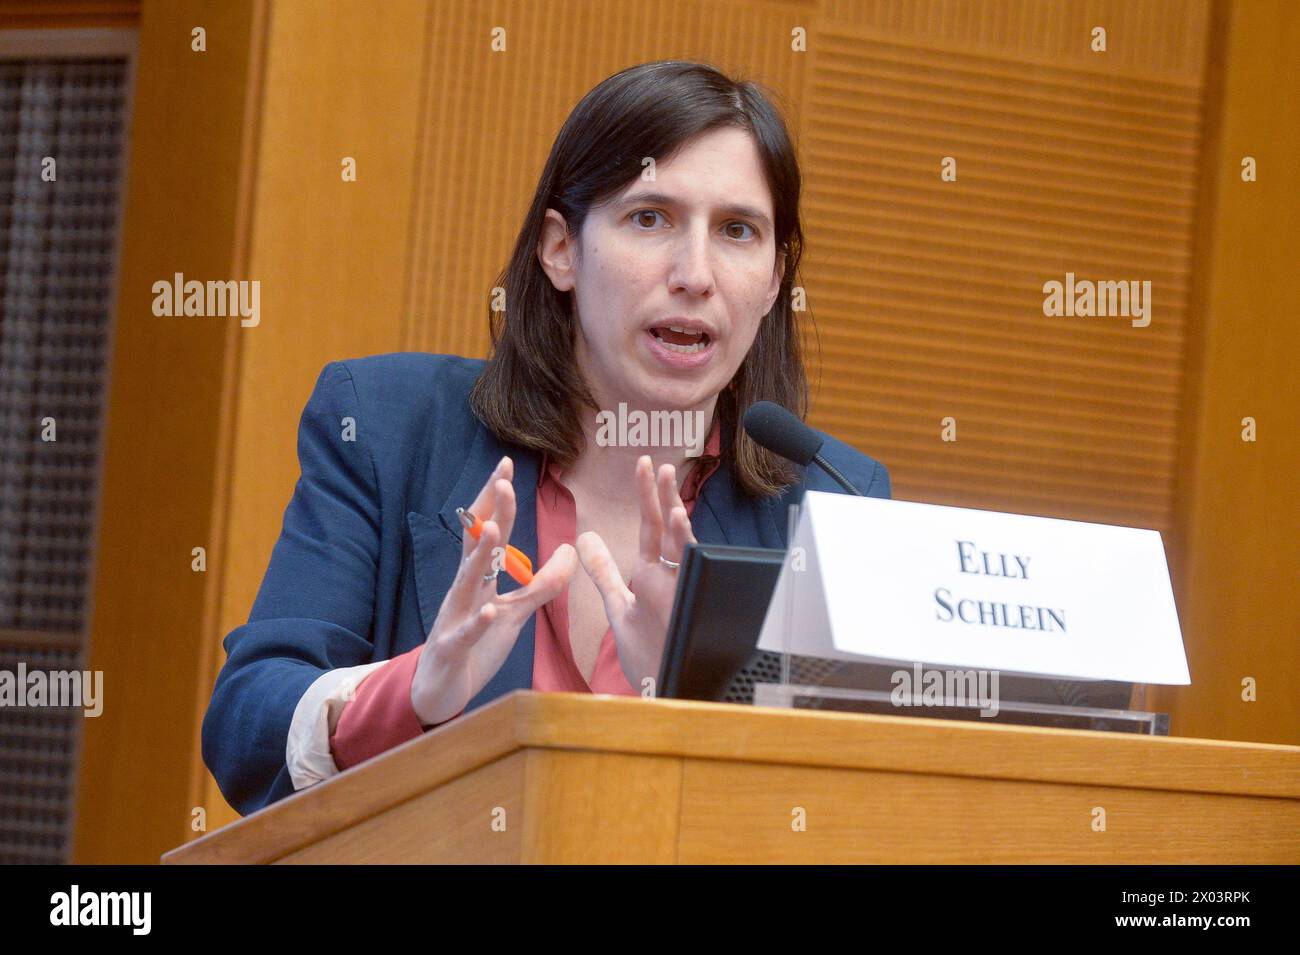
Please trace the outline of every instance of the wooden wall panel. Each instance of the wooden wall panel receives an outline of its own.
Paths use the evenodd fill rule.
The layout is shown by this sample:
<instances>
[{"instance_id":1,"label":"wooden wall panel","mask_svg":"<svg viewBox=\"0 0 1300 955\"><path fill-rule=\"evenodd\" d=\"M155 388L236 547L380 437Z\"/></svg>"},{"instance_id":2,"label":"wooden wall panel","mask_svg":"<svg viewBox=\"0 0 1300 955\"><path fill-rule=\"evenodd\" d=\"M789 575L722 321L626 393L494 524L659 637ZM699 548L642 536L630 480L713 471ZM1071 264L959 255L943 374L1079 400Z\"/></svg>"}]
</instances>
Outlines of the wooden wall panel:
<instances>
[{"instance_id":1,"label":"wooden wall panel","mask_svg":"<svg viewBox=\"0 0 1300 955\"><path fill-rule=\"evenodd\" d=\"M216 581L191 569L191 548L212 547L225 474L221 445L233 366L229 319L154 315L152 285L178 272L202 280L231 277L240 267L248 136L248 90L255 87L256 3L146 2L141 17L118 285L88 667L104 672L104 715L84 722L73 860L79 863L151 863L188 833L195 796L195 708L200 696L210 695L211 625L204 612ZM189 30L202 23L214 41L205 55L190 51Z\"/></svg>"},{"instance_id":2,"label":"wooden wall panel","mask_svg":"<svg viewBox=\"0 0 1300 955\"><path fill-rule=\"evenodd\" d=\"M1175 586L1193 682L1190 688L1158 688L1155 705L1170 711L1179 734L1300 744L1300 616L1294 600L1300 575L1300 496L1297 492L1300 437L1295 418L1300 405L1300 337L1294 281L1300 251L1300 93L1300 6L1278 0L1220 5L1214 24L1216 83L1206 107L1213 118L1195 270L1194 314L1175 501ZM1248 155L1258 162L1258 180L1242 181L1242 159ZM1257 421L1257 441L1241 439L1245 417ZM1256 681L1255 700L1243 698L1246 679Z\"/></svg>"},{"instance_id":3,"label":"wooden wall panel","mask_svg":"<svg viewBox=\"0 0 1300 955\"><path fill-rule=\"evenodd\" d=\"M827 20L862 27L925 44L954 44L966 51L1014 55L1018 59L1036 59L1052 66L1098 67L1098 57L1089 49L1088 40L1093 26L1104 26L1110 34L1105 65L1127 76L1180 77L1187 81L1200 81L1207 39L1205 25L1210 0L824 0L820 5Z\"/></svg>"},{"instance_id":4,"label":"wooden wall panel","mask_svg":"<svg viewBox=\"0 0 1300 955\"><path fill-rule=\"evenodd\" d=\"M1049 6L908 4L912 17L891 17L898 4L875 4L876 16L821 22L803 113L809 249L806 279L823 358L814 421L889 463L897 495L906 499L1167 529L1169 524L1195 203L1201 71L1178 62L1163 76L1124 68L1125 58L1090 52L1085 3L1050 4L1059 14L1022 37L1021 31ZM1134 328L1126 318L1044 317L1042 284L1069 273L1088 280L1150 280L1153 303L1150 327ZM1162 21L1142 15L1112 42L1149 46ZM1202 4L1190 9L1189 46L1199 50L1206 31ZM957 161L957 180L942 182L939 164L948 155ZM941 420L955 418L957 441L942 441ZM1069 35L1082 53L1056 55ZM986 19L967 16L973 6L990 14ZM1022 19L994 14L1010 9L1026 14Z\"/></svg>"},{"instance_id":5,"label":"wooden wall panel","mask_svg":"<svg viewBox=\"0 0 1300 955\"><path fill-rule=\"evenodd\" d=\"M260 112L261 131L255 163L255 211L250 225L248 277L261 282L261 324L238 329L239 373L234 387L226 526L213 560L221 581L220 601L209 636L214 652L204 693L206 700L225 655L218 649L225 634L246 622L298 476L296 441L298 420L320 370L328 361L399 349L413 163L425 4L413 0L378 5L277 3L271 7ZM194 759L211 829L236 818L202 765L196 721ZM357 160L357 182L342 180L343 157Z\"/></svg>"}]
</instances>

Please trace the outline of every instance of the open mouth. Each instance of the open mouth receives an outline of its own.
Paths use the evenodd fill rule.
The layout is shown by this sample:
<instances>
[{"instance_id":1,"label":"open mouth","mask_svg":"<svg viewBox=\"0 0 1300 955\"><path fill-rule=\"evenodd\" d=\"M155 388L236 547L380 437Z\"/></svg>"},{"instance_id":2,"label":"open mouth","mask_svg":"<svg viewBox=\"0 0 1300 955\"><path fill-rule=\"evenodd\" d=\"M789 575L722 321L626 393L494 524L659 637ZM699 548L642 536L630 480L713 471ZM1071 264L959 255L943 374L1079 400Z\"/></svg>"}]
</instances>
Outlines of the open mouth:
<instances>
[{"instance_id":1,"label":"open mouth","mask_svg":"<svg viewBox=\"0 0 1300 955\"><path fill-rule=\"evenodd\" d=\"M706 332L694 332L675 326L663 326L650 329L650 333L668 350L686 354L696 353L704 350L710 344L710 338Z\"/></svg>"}]
</instances>

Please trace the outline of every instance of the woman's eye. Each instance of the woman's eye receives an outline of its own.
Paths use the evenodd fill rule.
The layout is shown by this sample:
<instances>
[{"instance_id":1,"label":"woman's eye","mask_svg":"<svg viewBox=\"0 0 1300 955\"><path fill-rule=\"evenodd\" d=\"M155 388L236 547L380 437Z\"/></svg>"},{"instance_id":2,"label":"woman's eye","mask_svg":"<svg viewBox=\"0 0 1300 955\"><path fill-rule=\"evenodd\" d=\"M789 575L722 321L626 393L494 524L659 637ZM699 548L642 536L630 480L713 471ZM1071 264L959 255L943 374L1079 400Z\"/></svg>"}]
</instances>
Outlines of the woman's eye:
<instances>
[{"instance_id":1,"label":"woman's eye","mask_svg":"<svg viewBox=\"0 0 1300 955\"><path fill-rule=\"evenodd\" d=\"M742 240L746 240L757 234L756 230L746 222L735 221L730 223L725 227L729 230L738 227L749 230L749 235L744 234L738 235L732 233L728 233L731 238Z\"/></svg>"}]
</instances>

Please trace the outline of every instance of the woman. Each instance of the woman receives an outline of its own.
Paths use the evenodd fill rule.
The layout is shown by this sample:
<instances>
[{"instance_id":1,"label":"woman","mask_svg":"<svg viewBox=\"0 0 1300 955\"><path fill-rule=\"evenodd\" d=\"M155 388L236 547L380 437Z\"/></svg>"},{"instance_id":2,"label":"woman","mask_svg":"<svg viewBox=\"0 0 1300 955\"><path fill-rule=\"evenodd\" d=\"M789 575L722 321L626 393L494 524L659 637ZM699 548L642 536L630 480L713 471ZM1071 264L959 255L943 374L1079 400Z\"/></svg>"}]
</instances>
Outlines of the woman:
<instances>
[{"instance_id":1,"label":"woman","mask_svg":"<svg viewBox=\"0 0 1300 955\"><path fill-rule=\"evenodd\" d=\"M819 472L805 472L756 445L736 425L748 405L766 399L806 414L807 387L791 295L801 249L798 166L786 128L760 89L700 64L668 61L633 67L603 81L578 104L557 137L500 286L506 310L490 312L493 349L489 361L406 353L332 363L324 369L302 416L298 445L302 474L248 623L233 631L203 726L203 755L231 806L246 814L517 688L653 695L682 552L691 540L783 548L786 507L808 489L839 490ZM621 409L705 422L703 443L611 441L600 424ZM866 495L889 496L885 467L828 435L822 453ZM536 560L536 576L524 587L500 570L507 545ZM465 531L459 508L482 529L478 540Z\"/></svg>"}]
</instances>

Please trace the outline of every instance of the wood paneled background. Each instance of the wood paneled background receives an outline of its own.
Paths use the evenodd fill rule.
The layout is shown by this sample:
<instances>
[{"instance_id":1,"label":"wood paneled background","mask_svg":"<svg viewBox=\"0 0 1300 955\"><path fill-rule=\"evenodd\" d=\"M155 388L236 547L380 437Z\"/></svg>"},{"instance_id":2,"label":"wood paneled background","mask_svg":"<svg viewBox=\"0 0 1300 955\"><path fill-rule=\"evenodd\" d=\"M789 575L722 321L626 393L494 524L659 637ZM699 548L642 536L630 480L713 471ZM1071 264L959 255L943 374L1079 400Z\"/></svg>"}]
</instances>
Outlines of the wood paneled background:
<instances>
[{"instance_id":1,"label":"wood paneled background","mask_svg":"<svg viewBox=\"0 0 1300 955\"><path fill-rule=\"evenodd\" d=\"M91 836L115 817L93 798L107 770L84 777L83 861L149 861L190 834L190 808L205 807L209 830L233 818L199 761L198 726L227 632L246 620L296 478L296 422L320 367L329 360L402 349L485 355L488 290L504 262L556 131L579 98L601 79L632 63L668 57L704 59L774 91L797 139L805 175L806 287L820 355L813 421L890 465L896 497L1158 528L1165 534L1195 685L1155 695L1179 735L1300 743L1296 612L1287 608L1297 570L1295 300L1289 282L1297 255L1296 128L1300 23L1294 4L1237 0L871 0L609 2L394 0L378 4L257 0L222 6L241 26L210 32L209 44L243 44L235 94L207 89L207 66L186 52L191 26L215 19L208 4L143 2L131 200L135 208L171 209L183 193L229 210L227 275L262 281L262 324L247 329L195 319L169 331L169 349L220 349L219 426L197 429L189 440L212 447L217 468L153 490L163 511L196 485L208 507L206 526L187 534L210 542L208 578L195 596L188 560L142 551L150 589L191 595L167 606L186 638L140 638L200 663L183 707L140 694L184 719L189 748L159 745L140 767L115 766L145 792L150 773L179 773L189 780L190 799L128 834ZM1069 272L1082 279L1151 281L1152 324L1136 329L1124 318L1045 318L1042 285ZM155 170L176 169L164 134L218 103L232 128L211 149L245 148L238 181L193 172L188 186L153 187ZM139 289L122 289L114 382L162 379L143 334L156 324ZM141 280L178 271L176 250L148 216L127 221L127 255ZM139 621L108 581L94 646L136 637ZM136 430L187 412L167 405L132 409ZM143 707L111 728L123 756L144 719ZM132 544L165 540L163 523L135 524ZM1243 155L1259 157L1259 182L1240 181ZM1241 417L1259 420L1259 442L1240 441ZM105 526L105 548L125 543L126 526ZM1242 678L1259 680L1259 702L1241 701ZM342 157L357 158L358 182L340 180ZM1093 27L1107 28L1107 52L1089 50ZM791 51L791 30L807 30L807 53ZM118 455L118 483L143 466ZM507 51L491 52L491 30L506 28ZM957 181L940 179L944 156L957 159ZM957 441L941 440L943 418L956 419ZM186 218L185 230L211 230L211 220Z\"/></svg>"},{"instance_id":2,"label":"wood paneled background","mask_svg":"<svg viewBox=\"0 0 1300 955\"><path fill-rule=\"evenodd\" d=\"M1051 56L1068 38L1089 36L1085 4L1032 30L1016 16L943 18L954 5L935 4L941 15L896 27L827 23L802 113L810 244L807 278L824 353L817 421L889 463L902 496L916 500L1168 529L1193 229L1202 68L1197 41L1165 71L1087 51ZM1150 327L1136 328L1123 318L1045 318L1042 285L1069 272L1081 279L1149 280L1155 305ZM1191 5L1189 31L1204 40L1204 5ZM957 181L940 181L940 160L947 155L957 161ZM941 441L941 420L954 418L957 441ZM1132 37L1110 25L1117 46ZM1139 39L1152 24L1131 25Z\"/></svg>"}]
</instances>

